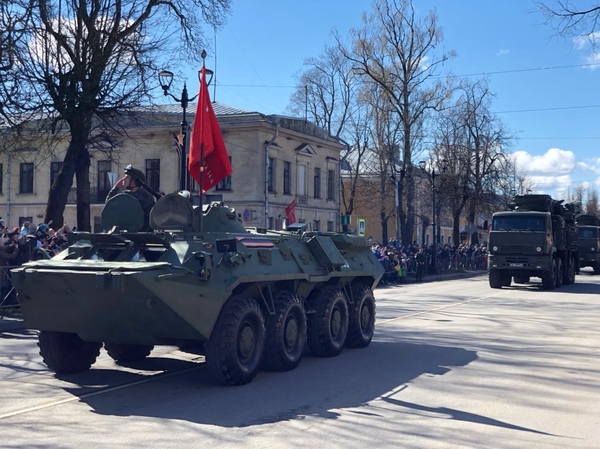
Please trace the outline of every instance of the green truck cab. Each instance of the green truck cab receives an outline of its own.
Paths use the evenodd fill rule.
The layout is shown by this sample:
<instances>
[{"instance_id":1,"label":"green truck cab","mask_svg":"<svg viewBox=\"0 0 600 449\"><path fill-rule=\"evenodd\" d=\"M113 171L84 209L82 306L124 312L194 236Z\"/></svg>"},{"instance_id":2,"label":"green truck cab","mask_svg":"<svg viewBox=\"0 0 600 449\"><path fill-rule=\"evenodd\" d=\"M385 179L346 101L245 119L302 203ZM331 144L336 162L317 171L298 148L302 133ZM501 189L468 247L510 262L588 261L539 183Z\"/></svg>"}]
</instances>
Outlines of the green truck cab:
<instances>
[{"instance_id":1,"label":"green truck cab","mask_svg":"<svg viewBox=\"0 0 600 449\"><path fill-rule=\"evenodd\" d=\"M599 251L600 247L600 217L593 215L582 215L577 218L577 222L579 231L579 241L580 263L580 267L592 267L595 275L600 273L600 255Z\"/></svg>"}]
</instances>

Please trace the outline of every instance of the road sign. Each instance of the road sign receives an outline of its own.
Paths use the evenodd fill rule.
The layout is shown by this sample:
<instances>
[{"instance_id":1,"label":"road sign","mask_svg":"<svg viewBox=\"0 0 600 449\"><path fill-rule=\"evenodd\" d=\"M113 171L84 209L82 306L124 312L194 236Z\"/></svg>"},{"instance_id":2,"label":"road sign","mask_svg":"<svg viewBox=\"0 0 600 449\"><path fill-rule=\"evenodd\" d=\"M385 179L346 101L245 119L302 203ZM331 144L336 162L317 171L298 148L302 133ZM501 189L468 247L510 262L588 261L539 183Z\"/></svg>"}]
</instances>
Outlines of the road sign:
<instances>
[{"instance_id":1,"label":"road sign","mask_svg":"<svg viewBox=\"0 0 600 449\"><path fill-rule=\"evenodd\" d=\"M341 225L350 225L351 219L351 215L341 215Z\"/></svg>"},{"instance_id":2,"label":"road sign","mask_svg":"<svg viewBox=\"0 0 600 449\"><path fill-rule=\"evenodd\" d=\"M365 219L359 219L357 220L358 226L358 235L364 237L365 235Z\"/></svg>"}]
</instances>

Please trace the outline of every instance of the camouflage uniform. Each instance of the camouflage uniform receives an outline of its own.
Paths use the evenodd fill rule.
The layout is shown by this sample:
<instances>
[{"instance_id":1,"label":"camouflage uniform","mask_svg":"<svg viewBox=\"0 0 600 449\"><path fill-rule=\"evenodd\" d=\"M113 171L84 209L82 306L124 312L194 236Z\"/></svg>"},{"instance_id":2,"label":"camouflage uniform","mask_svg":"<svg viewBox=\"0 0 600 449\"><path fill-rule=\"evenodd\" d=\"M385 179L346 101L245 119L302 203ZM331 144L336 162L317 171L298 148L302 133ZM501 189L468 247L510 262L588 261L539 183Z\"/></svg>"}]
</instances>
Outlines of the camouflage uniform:
<instances>
[{"instance_id":1,"label":"camouflage uniform","mask_svg":"<svg viewBox=\"0 0 600 449\"><path fill-rule=\"evenodd\" d=\"M149 215L154 205L155 201L153 195L143 188L139 186L135 192L125 188L114 186L109 192L106 199L106 202L116 195L120 193L125 193L130 195L136 198L140 203L143 209L144 213L144 227L140 230L143 232L148 232L152 231L149 222ZM145 178L141 180L145 182Z\"/></svg>"}]
</instances>

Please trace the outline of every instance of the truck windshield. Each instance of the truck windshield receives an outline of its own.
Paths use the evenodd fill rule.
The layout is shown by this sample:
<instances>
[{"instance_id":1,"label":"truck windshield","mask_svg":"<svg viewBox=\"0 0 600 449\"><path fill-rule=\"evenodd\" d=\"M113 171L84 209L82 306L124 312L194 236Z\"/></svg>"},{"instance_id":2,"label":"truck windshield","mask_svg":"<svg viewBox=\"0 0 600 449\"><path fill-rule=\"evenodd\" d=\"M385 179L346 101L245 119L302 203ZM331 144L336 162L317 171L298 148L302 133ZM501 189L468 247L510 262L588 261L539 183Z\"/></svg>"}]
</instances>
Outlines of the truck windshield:
<instances>
[{"instance_id":1,"label":"truck windshield","mask_svg":"<svg viewBox=\"0 0 600 449\"><path fill-rule=\"evenodd\" d=\"M579 238L586 239L593 239L597 238L597 232L598 232L596 228L582 228L580 227L578 232L579 234Z\"/></svg>"},{"instance_id":2,"label":"truck windshield","mask_svg":"<svg viewBox=\"0 0 600 449\"><path fill-rule=\"evenodd\" d=\"M511 231L515 230L536 231L545 231L545 223L546 221L544 217L511 216L500 216L493 219L492 229L499 231Z\"/></svg>"}]
</instances>

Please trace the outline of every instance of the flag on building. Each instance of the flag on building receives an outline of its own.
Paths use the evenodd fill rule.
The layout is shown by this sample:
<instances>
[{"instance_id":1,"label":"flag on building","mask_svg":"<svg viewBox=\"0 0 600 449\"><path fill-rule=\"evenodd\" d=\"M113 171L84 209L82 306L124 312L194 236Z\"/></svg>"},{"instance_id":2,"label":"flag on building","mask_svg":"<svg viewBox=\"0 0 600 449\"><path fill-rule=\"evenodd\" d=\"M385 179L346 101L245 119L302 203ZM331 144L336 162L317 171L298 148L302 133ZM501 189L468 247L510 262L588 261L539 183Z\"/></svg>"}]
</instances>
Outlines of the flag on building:
<instances>
[{"instance_id":1,"label":"flag on building","mask_svg":"<svg viewBox=\"0 0 600 449\"><path fill-rule=\"evenodd\" d=\"M296 200L294 199L286 208L286 216L288 221L288 225L296 222L295 212L296 204Z\"/></svg>"},{"instance_id":2,"label":"flag on building","mask_svg":"<svg viewBox=\"0 0 600 449\"><path fill-rule=\"evenodd\" d=\"M195 181L200 185L200 176L203 171L203 193L215 187L219 182L232 173L232 169L218 122L209 97L205 68L203 66L201 73L200 89L190 142L190 151L188 163L188 171ZM202 156L204 160L204 168L202 171L201 162Z\"/></svg>"}]
</instances>

